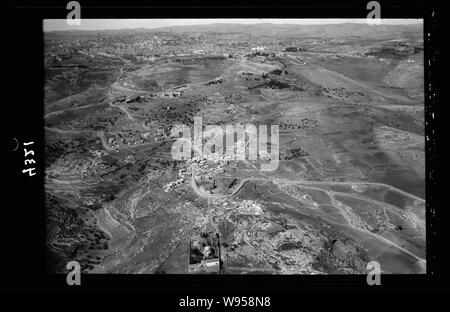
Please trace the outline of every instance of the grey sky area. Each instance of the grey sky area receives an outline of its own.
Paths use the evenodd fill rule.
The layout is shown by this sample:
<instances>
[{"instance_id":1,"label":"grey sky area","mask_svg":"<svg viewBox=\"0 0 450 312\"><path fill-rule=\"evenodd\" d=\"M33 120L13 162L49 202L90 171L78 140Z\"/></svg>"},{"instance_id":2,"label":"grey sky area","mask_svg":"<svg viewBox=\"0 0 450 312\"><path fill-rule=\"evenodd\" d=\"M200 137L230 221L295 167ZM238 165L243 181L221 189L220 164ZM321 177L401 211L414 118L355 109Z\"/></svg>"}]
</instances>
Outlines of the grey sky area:
<instances>
[{"instance_id":1,"label":"grey sky area","mask_svg":"<svg viewBox=\"0 0 450 312\"><path fill-rule=\"evenodd\" d=\"M155 28L171 26L196 25L204 25L216 23L228 23L251 24L265 23L282 24L296 24L303 25L326 24L353 23L366 23L366 19L81 19L81 25L69 26L65 19L45 19L43 25L45 31L72 30L98 30L115 29L138 28ZM422 19L382 19L382 25L393 25L416 24L422 23Z\"/></svg>"}]
</instances>

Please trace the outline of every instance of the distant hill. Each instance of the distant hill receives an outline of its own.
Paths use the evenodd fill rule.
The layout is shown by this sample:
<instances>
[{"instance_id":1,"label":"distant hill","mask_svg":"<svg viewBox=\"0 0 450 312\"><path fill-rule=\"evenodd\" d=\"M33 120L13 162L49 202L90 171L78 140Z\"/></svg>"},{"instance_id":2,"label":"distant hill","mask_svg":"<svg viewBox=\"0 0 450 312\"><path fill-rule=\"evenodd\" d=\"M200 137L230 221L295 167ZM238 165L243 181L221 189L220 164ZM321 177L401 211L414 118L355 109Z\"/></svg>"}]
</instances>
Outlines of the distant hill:
<instances>
[{"instance_id":1,"label":"distant hill","mask_svg":"<svg viewBox=\"0 0 450 312\"><path fill-rule=\"evenodd\" d=\"M45 37L49 39L68 38L82 36L95 36L100 34L117 35L129 35L147 33L167 32L180 33L201 33L205 32L220 33L239 33L255 35L261 35L288 38L291 37L319 37L328 38L351 37L380 38L391 38L408 37L421 38L423 30L422 24L403 25L372 25L352 23L315 25L279 24L269 24L267 23L247 25L239 24L216 23L205 25L175 26L150 29L143 28L112 30L86 31L54 31L45 33Z\"/></svg>"},{"instance_id":2,"label":"distant hill","mask_svg":"<svg viewBox=\"0 0 450 312\"><path fill-rule=\"evenodd\" d=\"M327 37L341 37L356 36L379 37L390 36L398 34L401 35L417 33L422 33L422 25L379 25L373 26L365 24L348 23L340 24L308 25L284 24L285 25L275 24L255 24L251 25L233 24L218 24L203 25L181 26L159 28L158 31L169 31L177 33L196 32L234 33L243 33L256 35L279 36L285 37L288 36Z\"/></svg>"}]
</instances>

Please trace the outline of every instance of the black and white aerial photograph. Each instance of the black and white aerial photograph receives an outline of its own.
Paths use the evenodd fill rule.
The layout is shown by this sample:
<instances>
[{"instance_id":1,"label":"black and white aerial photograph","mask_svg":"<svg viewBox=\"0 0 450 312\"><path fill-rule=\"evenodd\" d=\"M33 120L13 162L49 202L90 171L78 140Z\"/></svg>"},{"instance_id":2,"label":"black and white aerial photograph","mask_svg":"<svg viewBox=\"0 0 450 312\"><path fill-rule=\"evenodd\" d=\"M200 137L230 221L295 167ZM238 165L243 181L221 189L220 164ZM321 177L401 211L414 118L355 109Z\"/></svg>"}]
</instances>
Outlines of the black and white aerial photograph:
<instances>
[{"instance_id":1,"label":"black and white aerial photograph","mask_svg":"<svg viewBox=\"0 0 450 312\"><path fill-rule=\"evenodd\" d=\"M298 275L367 274L368 263L378 263L383 274L426 274L424 65L423 19L383 19L380 25L370 25L362 19L85 19L78 30L72 30L65 19L44 19L43 23L45 80L44 84L46 249L49 271L65 274L67 262L78 261L84 274L229 274Z\"/></svg>"}]
</instances>

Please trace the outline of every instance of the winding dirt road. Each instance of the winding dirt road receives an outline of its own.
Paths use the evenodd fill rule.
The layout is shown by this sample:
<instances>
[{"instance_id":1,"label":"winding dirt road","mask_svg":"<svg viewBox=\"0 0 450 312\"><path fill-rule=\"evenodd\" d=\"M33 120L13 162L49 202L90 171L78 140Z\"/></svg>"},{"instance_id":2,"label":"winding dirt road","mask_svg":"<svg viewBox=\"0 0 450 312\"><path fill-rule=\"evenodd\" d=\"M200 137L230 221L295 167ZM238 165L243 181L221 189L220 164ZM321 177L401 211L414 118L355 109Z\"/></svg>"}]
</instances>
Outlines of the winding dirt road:
<instances>
[{"instance_id":1,"label":"winding dirt road","mask_svg":"<svg viewBox=\"0 0 450 312\"><path fill-rule=\"evenodd\" d=\"M290 181L291 184L303 185L303 187L324 191L330 199L335 207L345 216L345 212L343 212L338 203L331 192L322 188L311 186L309 185L356 185L354 184L363 185L370 185L383 186L392 189L405 195L420 201L424 201L424 200L386 184L365 182L333 182L311 181ZM243 179L235 190L230 194L225 195L211 194L204 191L199 188L195 180L195 163L191 167L192 176L191 177L191 187L197 195L208 200L215 199L224 199L229 198L237 194L248 181L269 181L268 179L256 178L251 178ZM420 257L382 236L365 229L353 226L349 222L349 226L358 231L360 231L377 239L415 258L419 263L424 263L427 261Z\"/></svg>"}]
</instances>

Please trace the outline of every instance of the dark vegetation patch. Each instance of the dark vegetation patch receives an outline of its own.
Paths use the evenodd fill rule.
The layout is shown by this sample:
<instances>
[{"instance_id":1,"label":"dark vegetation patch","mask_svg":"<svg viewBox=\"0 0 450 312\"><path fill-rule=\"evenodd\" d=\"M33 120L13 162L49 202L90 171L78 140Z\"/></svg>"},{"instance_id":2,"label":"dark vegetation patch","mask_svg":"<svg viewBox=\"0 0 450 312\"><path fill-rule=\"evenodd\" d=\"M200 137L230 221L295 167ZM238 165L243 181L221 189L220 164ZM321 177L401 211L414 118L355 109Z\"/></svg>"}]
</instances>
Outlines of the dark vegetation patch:
<instances>
[{"instance_id":1,"label":"dark vegetation patch","mask_svg":"<svg viewBox=\"0 0 450 312\"><path fill-rule=\"evenodd\" d=\"M313 264L313 268L319 271L330 274L361 274L366 273L366 265L370 260L365 250L350 239L342 237L338 234L328 234L322 250L316 258Z\"/></svg>"},{"instance_id":2,"label":"dark vegetation patch","mask_svg":"<svg viewBox=\"0 0 450 312\"><path fill-rule=\"evenodd\" d=\"M86 220L89 219L88 209L83 207L65 203L63 200L46 193L46 203L47 213L46 217L47 231L47 252L50 257L49 262L51 272L60 273L67 273L66 266L67 263L74 260L79 262L83 273L92 269L101 262L102 258L99 252L108 249L108 239L107 235L97 228L95 220L89 220L91 224L87 224Z\"/></svg>"}]
</instances>

